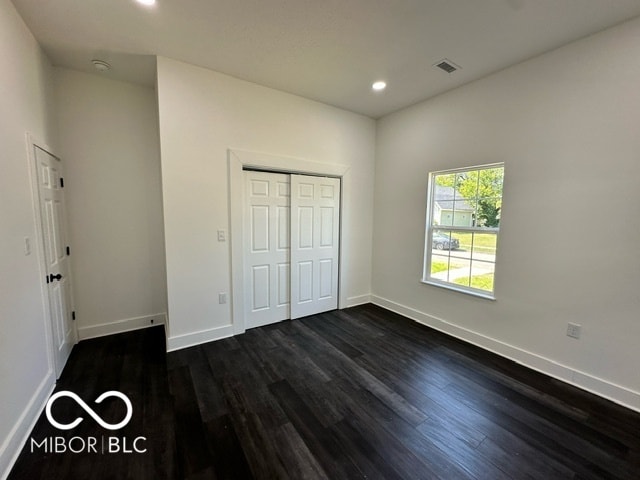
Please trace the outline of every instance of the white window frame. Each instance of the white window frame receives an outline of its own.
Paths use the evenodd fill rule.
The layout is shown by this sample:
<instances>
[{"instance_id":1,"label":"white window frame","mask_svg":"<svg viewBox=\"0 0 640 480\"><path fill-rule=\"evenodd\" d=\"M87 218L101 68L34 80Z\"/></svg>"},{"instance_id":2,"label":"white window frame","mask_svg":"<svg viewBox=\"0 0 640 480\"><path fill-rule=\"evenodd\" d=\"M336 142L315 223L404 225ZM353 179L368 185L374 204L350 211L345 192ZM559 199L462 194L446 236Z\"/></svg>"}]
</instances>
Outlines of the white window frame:
<instances>
[{"instance_id":1,"label":"white window frame","mask_svg":"<svg viewBox=\"0 0 640 480\"><path fill-rule=\"evenodd\" d=\"M463 172L478 171L499 168L503 168L504 173L504 163L494 163L482 165L436 171L429 173L428 187L427 204L423 269L423 273L421 282L427 284L491 300L495 300L495 279L497 267L497 263L499 239L499 227L494 228L473 226L469 227L450 225L452 226L434 226L432 221L434 214L435 198L435 178L440 175L457 174ZM431 247L434 230L444 230L474 233L496 233L496 257L494 261L494 280L493 291L489 291L438 279L431 276L431 270L433 251ZM501 199L505 195L503 190ZM470 260L474 260L471 255Z\"/></svg>"}]
</instances>

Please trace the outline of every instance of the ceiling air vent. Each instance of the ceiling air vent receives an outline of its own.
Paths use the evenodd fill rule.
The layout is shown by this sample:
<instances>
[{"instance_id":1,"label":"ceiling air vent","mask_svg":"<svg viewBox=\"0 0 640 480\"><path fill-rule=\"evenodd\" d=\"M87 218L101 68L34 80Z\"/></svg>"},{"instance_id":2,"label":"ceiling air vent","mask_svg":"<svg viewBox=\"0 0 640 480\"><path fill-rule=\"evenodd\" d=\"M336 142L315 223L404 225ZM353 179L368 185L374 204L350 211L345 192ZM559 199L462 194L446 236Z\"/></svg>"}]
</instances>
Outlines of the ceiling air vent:
<instances>
[{"instance_id":1,"label":"ceiling air vent","mask_svg":"<svg viewBox=\"0 0 640 480\"><path fill-rule=\"evenodd\" d=\"M462 68L449 60L445 58L445 59L442 60L434 64L434 66L439 68L444 71L448 73L452 73Z\"/></svg>"}]
</instances>

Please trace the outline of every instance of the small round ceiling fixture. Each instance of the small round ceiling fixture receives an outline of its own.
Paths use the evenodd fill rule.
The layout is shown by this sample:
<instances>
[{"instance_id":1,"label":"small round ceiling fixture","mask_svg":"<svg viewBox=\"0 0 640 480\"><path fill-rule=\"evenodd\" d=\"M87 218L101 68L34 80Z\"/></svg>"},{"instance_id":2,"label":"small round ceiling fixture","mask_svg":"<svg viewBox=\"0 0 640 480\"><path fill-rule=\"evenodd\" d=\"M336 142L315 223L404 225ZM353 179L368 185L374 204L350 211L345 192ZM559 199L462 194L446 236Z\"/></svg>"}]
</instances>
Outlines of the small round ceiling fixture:
<instances>
[{"instance_id":1,"label":"small round ceiling fixture","mask_svg":"<svg viewBox=\"0 0 640 480\"><path fill-rule=\"evenodd\" d=\"M108 63L102 60L96 59L94 59L91 61L96 70L100 71L101 72L105 72L111 69L111 65Z\"/></svg>"},{"instance_id":2,"label":"small round ceiling fixture","mask_svg":"<svg viewBox=\"0 0 640 480\"><path fill-rule=\"evenodd\" d=\"M372 84L372 89L375 91L383 91L386 87L387 86L386 82L382 81L377 81Z\"/></svg>"},{"instance_id":3,"label":"small round ceiling fixture","mask_svg":"<svg viewBox=\"0 0 640 480\"><path fill-rule=\"evenodd\" d=\"M156 4L156 0L136 0L138 3L147 6L152 6Z\"/></svg>"}]
</instances>

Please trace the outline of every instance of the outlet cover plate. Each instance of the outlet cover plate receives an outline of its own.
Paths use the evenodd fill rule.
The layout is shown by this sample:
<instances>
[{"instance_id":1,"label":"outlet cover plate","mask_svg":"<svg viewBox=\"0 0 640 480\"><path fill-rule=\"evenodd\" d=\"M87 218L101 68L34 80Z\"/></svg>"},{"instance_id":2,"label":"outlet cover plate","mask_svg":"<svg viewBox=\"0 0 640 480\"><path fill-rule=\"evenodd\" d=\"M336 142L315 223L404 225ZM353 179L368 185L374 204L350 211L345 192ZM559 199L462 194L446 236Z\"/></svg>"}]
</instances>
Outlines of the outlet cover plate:
<instances>
[{"instance_id":1,"label":"outlet cover plate","mask_svg":"<svg viewBox=\"0 0 640 480\"><path fill-rule=\"evenodd\" d=\"M581 334L581 325L580 325L573 323L568 323L567 330L567 336L574 338L579 339Z\"/></svg>"}]
</instances>

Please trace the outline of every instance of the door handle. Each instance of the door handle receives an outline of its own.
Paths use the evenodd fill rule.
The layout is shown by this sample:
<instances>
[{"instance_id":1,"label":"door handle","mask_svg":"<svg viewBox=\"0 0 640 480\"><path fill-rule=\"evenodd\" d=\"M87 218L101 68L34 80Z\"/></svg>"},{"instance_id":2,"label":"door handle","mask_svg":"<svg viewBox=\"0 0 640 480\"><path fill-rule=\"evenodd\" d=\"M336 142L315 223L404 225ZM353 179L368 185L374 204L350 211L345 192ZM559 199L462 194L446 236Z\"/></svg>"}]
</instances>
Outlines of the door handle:
<instances>
[{"instance_id":1,"label":"door handle","mask_svg":"<svg viewBox=\"0 0 640 480\"><path fill-rule=\"evenodd\" d=\"M58 281L62 279L62 275L60 274L55 275L51 274L49 276L49 281L52 282L54 281L52 280L58 280Z\"/></svg>"}]
</instances>

